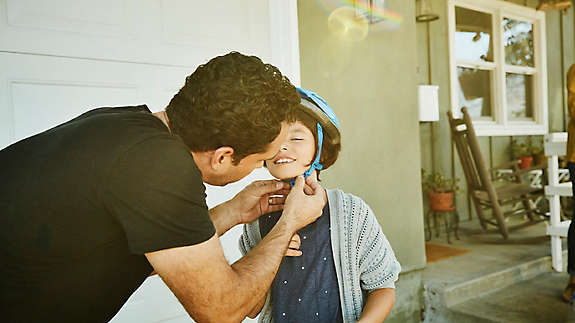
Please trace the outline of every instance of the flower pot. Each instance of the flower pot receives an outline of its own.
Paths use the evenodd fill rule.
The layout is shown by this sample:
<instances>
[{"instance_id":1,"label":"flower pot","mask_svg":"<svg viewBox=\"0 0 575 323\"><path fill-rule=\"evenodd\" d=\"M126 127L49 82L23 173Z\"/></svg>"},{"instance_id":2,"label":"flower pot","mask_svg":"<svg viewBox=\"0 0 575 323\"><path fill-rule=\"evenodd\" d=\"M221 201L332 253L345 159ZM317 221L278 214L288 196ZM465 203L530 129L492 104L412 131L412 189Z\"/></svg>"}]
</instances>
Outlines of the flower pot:
<instances>
[{"instance_id":1,"label":"flower pot","mask_svg":"<svg viewBox=\"0 0 575 323\"><path fill-rule=\"evenodd\" d=\"M441 192L429 191L428 193L428 197L431 209L435 211L449 211L453 210L454 192L444 192L446 193Z\"/></svg>"},{"instance_id":2,"label":"flower pot","mask_svg":"<svg viewBox=\"0 0 575 323\"><path fill-rule=\"evenodd\" d=\"M518 158L520 159L519 167L522 169L526 169L530 168L533 161L533 157L531 156L522 156Z\"/></svg>"}]
</instances>

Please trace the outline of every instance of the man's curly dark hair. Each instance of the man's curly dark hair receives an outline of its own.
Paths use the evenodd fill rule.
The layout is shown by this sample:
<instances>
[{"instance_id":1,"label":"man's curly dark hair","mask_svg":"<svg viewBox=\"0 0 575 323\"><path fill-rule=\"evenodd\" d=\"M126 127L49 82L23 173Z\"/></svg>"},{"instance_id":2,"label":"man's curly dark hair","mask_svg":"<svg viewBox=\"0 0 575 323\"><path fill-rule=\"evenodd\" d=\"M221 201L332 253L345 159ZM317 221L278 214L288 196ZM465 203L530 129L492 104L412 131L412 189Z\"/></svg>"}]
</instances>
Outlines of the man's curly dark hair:
<instances>
[{"instance_id":1,"label":"man's curly dark hair","mask_svg":"<svg viewBox=\"0 0 575 323\"><path fill-rule=\"evenodd\" d=\"M291 121L295 109L301 100L296 89L277 68L269 64L264 64L258 57L245 55L235 52L214 58L207 63L198 67L195 72L186 78L185 84L172 99L166 109L171 131L182 139L191 151L198 152L214 150L220 147L227 146L234 148L234 164L238 163L245 157L251 154L264 152L269 144L279 135L282 121Z\"/></svg>"}]
</instances>

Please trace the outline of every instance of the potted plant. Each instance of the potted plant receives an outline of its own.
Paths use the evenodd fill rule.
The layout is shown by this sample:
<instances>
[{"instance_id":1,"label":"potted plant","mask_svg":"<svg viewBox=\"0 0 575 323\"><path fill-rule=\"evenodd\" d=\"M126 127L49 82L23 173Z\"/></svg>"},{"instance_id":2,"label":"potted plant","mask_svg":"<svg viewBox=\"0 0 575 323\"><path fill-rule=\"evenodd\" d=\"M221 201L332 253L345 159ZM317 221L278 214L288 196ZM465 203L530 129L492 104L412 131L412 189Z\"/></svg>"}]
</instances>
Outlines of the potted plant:
<instances>
[{"instance_id":1,"label":"potted plant","mask_svg":"<svg viewBox=\"0 0 575 323\"><path fill-rule=\"evenodd\" d=\"M530 145L531 144L524 141L520 142L514 138L511 145L512 153L514 157L519 159L519 167L522 169L526 169L530 167L533 161L533 158Z\"/></svg>"},{"instance_id":2,"label":"potted plant","mask_svg":"<svg viewBox=\"0 0 575 323\"><path fill-rule=\"evenodd\" d=\"M535 139L529 136L527 140L521 141L514 139L511 145L513 157L519 159L519 167L522 169L529 169L534 162L536 166L537 165L541 165L546 162L545 157L543 150L543 143L540 137Z\"/></svg>"},{"instance_id":3,"label":"potted plant","mask_svg":"<svg viewBox=\"0 0 575 323\"><path fill-rule=\"evenodd\" d=\"M458 184L459 180L458 178L447 178L438 172L432 172L428 173L422 168L422 183L424 192L426 192L428 197L431 209L435 211L450 211L454 209L453 203L455 192L459 190Z\"/></svg>"}]
</instances>

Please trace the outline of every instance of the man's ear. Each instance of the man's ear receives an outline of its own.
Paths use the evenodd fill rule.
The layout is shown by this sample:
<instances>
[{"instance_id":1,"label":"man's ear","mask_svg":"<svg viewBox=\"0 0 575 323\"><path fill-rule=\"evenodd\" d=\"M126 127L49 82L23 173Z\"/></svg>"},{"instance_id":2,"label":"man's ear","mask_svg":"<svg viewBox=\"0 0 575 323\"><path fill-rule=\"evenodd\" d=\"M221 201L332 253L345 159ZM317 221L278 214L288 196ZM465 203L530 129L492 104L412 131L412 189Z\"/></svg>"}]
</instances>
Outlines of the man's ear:
<instances>
[{"instance_id":1,"label":"man's ear","mask_svg":"<svg viewBox=\"0 0 575 323\"><path fill-rule=\"evenodd\" d=\"M210 163L212 168L216 170L222 169L222 167L227 167L232 164L233 160L234 149L232 147L224 146L225 147L220 147L212 152L211 157Z\"/></svg>"}]
</instances>

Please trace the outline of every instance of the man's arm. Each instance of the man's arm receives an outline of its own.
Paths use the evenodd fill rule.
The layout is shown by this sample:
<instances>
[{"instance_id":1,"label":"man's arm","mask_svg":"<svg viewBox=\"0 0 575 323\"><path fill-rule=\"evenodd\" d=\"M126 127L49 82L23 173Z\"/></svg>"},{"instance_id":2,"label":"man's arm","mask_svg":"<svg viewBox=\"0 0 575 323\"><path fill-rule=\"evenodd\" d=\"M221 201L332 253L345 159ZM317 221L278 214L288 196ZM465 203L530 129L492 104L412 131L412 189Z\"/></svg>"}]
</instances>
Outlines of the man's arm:
<instances>
[{"instance_id":1,"label":"man's arm","mask_svg":"<svg viewBox=\"0 0 575 323\"><path fill-rule=\"evenodd\" d=\"M217 233L218 237L221 236L230 229L239 223L239 219L233 214L228 206L229 200L209 210L210 219L213 223Z\"/></svg>"},{"instance_id":2,"label":"man's arm","mask_svg":"<svg viewBox=\"0 0 575 323\"><path fill-rule=\"evenodd\" d=\"M384 321L387 317L391 311L394 305L395 301L395 290L392 288L384 288L375 290L368 295L367 301L363 309L362 314L358 323L362 323L375 322L379 323Z\"/></svg>"},{"instance_id":3,"label":"man's arm","mask_svg":"<svg viewBox=\"0 0 575 323\"><path fill-rule=\"evenodd\" d=\"M302 253L299 249L301 244L301 240L297 232L292 238L290 242L287 250L285 256L292 257L298 257L302 255ZM267 291L262 298L257 302L254 308L249 312L247 316L252 319L256 317L261 311L265 304L267 297Z\"/></svg>"},{"instance_id":4,"label":"man's arm","mask_svg":"<svg viewBox=\"0 0 575 323\"><path fill-rule=\"evenodd\" d=\"M256 318L257 316L261 311L265 304L267 297L267 292L258 302L254 308L249 312L247 316L252 319Z\"/></svg>"},{"instance_id":5,"label":"man's arm","mask_svg":"<svg viewBox=\"0 0 575 323\"><path fill-rule=\"evenodd\" d=\"M163 250L145 254L150 263L178 298L188 313L197 321L238 322L245 318L265 294L274 278L292 237L297 230L314 221L320 216L325 200L322 189L317 182L311 183L315 193L309 197L303 192L304 180L300 176L286 200L283 213L279 221L260 243L245 256L230 266L225 259L220 243L216 235L207 241L197 245Z\"/></svg>"},{"instance_id":6,"label":"man's arm","mask_svg":"<svg viewBox=\"0 0 575 323\"><path fill-rule=\"evenodd\" d=\"M247 255L231 266L227 263L217 236L199 245L170 249L146 254L150 262L155 269L182 304L191 317L200 322L238 322L245 318L250 310L255 306L255 302L264 297L276 273L283 254L279 250L285 252L289 238L289 229L281 224L274 228L263 241Z\"/></svg>"}]
</instances>

